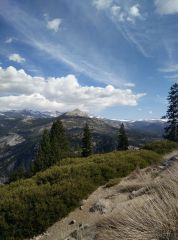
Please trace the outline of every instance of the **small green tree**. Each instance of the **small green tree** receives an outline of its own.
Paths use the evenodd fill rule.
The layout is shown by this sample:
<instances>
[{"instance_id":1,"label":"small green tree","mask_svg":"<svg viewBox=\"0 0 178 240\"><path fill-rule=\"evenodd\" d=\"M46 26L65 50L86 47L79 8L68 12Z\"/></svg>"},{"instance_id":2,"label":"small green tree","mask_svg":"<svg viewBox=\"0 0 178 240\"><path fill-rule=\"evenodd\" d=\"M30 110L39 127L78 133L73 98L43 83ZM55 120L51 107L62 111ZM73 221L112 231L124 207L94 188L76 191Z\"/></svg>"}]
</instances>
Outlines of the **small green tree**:
<instances>
[{"instance_id":1,"label":"small green tree","mask_svg":"<svg viewBox=\"0 0 178 240\"><path fill-rule=\"evenodd\" d=\"M36 158L32 165L32 172L35 173L39 171L44 170L50 166L51 166L51 147L49 134L48 130L45 129L42 136L40 144L38 149Z\"/></svg>"},{"instance_id":2,"label":"small green tree","mask_svg":"<svg viewBox=\"0 0 178 240\"><path fill-rule=\"evenodd\" d=\"M168 118L167 125L165 128L165 132L164 137L169 140L178 142L178 84L176 83L174 84L173 84L171 88L167 99L168 101L168 107L166 115L162 118Z\"/></svg>"},{"instance_id":3,"label":"small green tree","mask_svg":"<svg viewBox=\"0 0 178 240\"><path fill-rule=\"evenodd\" d=\"M119 129L118 140L118 145L117 149L120 150L127 150L128 148L128 137L125 130L124 124L122 123Z\"/></svg>"},{"instance_id":4,"label":"small green tree","mask_svg":"<svg viewBox=\"0 0 178 240\"><path fill-rule=\"evenodd\" d=\"M65 157L69 156L70 153L69 148L69 143L66 134L65 130L61 121L59 120L57 120L57 121L53 123L50 133L50 137L51 151L51 163L54 164L58 161L64 158Z\"/></svg>"},{"instance_id":5,"label":"small green tree","mask_svg":"<svg viewBox=\"0 0 178 240\"><path fill-rule=\"evenodd\" d=\"M82 147L82 155L83 157L87 157L91 155L92 153L92 145L91 134L88 124L86 123L84 128L83 131Z\"/></svg>"}]
</instances>

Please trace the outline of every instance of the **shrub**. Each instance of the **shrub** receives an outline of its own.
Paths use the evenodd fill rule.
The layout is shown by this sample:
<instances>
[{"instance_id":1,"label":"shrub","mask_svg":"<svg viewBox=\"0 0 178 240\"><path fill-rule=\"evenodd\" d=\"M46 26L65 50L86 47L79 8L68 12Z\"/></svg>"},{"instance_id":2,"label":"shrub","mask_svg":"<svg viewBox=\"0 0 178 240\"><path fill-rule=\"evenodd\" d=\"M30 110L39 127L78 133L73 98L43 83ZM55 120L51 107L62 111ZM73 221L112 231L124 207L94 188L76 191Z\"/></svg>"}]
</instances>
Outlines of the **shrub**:
<instances>
[{"instance_id":1,"label":"shrub","mask_svg":"<svg viewBox=\"0 0 178 240\"><path fill-rule=\"evenodd\" d=\"M145 145L143 148L149 150L153 151L159 154L165 154L170 152L175 149L178 149L178 142L174 142L166 140L161 140L163 141L156 141Z\"/></svg>"},{"instance_id":2,"label":"shrub","mask_svg":"<svg viewBox=\"0 0 178 240\"><path fill-rule=\"evenodd\" d=\"M116 178L109 180L105 185L104 187L107 188L109 188L114 186L120 183L121 179L122 178Z\"/></svg>"},{"instance_id":3,"label":"shrub","mask_svg":"<svg viewBox=\"0 0 178 240\"><path fill-rule=\"evenodd\" d=\"M105 184L108 180L116 178L124 177L138 167L143 168L151 164L157 164L162 157L156 153L146 150L142 150L138 151L114 152L111 153L94 155L84 159L82 158L64 159L58 164L42 172L37 173L36 175L29 179L19 180L8 185L0 186L0 240L11 240L28 238L41 233L48 227L58 220L65 216L72 210L78 206L81 200L85 198L100 185Z\"/></svg>"}]
</instances>

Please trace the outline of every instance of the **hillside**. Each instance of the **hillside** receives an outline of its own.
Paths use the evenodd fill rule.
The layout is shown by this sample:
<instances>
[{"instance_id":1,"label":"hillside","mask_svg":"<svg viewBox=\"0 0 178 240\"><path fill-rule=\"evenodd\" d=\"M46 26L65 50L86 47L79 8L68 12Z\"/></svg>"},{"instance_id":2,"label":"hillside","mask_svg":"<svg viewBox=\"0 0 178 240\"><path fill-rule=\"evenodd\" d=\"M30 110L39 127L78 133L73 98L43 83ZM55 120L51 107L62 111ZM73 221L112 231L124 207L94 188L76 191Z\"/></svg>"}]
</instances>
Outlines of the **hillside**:
<instances>
[{"instance_id":1,"label":"hillside","mask_svg":"<svg viewBox=\"0 0 178 240\"><path fill-rule=\"evenodd\" d=\"M125 177L133 171L137 169L142 169L151 165L159 165L163 155L163 153L168 152L178 148L176 143L165 141L149 145L145 148L151 148L155 151L151 151L146 149L135 151L134 150L115 152L104 154L98 154L85 158L67 158L43 172L39 172L31 178L17 181L7 185L0 185L0 214L1 218L0 225L0 239L4 240L19 239L17 240L28 238L43 232L50 226L66 216L75 209L80 206L81 200L85 199L100 186L105 184L112 179ZM110 182L108 186L114 183Z\"/></svg>"},{"instance_id":2,"label":"hillside","mask_svg":"<svg viewBox=\"0 0 178 240\"><path fill-rule=\"evenodd\" d=\"M83 127L87 121L92 131L94 150L95 153L109 152L116 149L118 128L121 122L98 118L94 117L90 117L86 114L77 109L73 111L64 114L58 113L40 112L26 111L28 110L20 111L1 112L0 117L0 181L3 182L9 174L20 166L22 166L28 169L35 155L42 132L46 127L48 130L56 119L55 115L60 115L57 117L61 119L67 131L73 150L78 149L81 144L81 140L83 132ZM150 141L161 139L164 126L164 121L141 121L143 122L135 121L125 122L125 124L128 132L130 145L138 146Z\"/></svg>"},{"instance_id":3,"label":"hillside","mask_svg":"<svg viewBox=\"0 0 178 240\"><path fill-rule=\"evenodd\" d=\"M162 182L165 184L169 177L173 178L172 170L178 167L178 150L165 156L161 164L157 166L153 166L142 169L137 169L126 177L122 179L117 178L100 187L95 191L85 200L81 201L81 207L77 208L66 217L61 220L62 221L57 222L44 233L33 240L62 240L66 239L71 240L84 240L113 239L111 240L121 239L125 240L128 233L126 233L127 230L122 229L121 221L118 217L126 218L127 216L124 212L134 211L134 207L141 208L151 197L153 195L152 190L160 186L160 179L163 178ZM127 229L135 226L129 226L129 220L126 219L125 228ZM133 228L133 232L130 233L130 239L136 240ZM117 233L117 227L120 227L122 232ZM109 225L116 225L111 231ZM143 236L147 233L141 233L142 239L146 239ZM147 222L143 215L143 221ZM153 230L153 234L158 230ZM170 164L165 166L165 163L169 163ZM72 222L73 220L73 224L69 224ZM150 240L150 237L146 240ZM163 212L163 216L165 217Z\"/></svg>"}]
</instances>

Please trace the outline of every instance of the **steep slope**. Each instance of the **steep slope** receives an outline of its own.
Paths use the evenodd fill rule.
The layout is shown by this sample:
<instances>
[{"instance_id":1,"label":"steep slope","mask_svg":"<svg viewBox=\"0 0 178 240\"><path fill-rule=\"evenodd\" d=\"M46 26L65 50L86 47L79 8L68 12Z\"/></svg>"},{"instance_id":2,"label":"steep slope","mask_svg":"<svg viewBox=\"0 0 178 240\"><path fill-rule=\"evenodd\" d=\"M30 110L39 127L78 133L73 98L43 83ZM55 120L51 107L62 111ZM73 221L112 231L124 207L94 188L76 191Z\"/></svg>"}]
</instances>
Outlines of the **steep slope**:
<instances>
[{"instance_id":1,"label":"steep slope","mask_svg":"<svg viewBox=\"0 0 178 240\"><path fill-rule=\"evenodd\" d=\"M112 235L112 240L118 239L115 234L114 230L110 231L107 224L114 224L112 220L125 211L132 209L132 206L142 206L151 199L151 188L158 188L160 183L160 178L167 180L170 174L170 170L178 166L178 150L164 156L162 165L148 167L142 170L138 169L130 174L130 175L124 178L113 186L108 184L100 187L87 198L86 200L82 201L81 206L69 214L68 216L57 222L47 230L47 232L37 237L33 238L33 240L62 240L66 239L71 240L83 240L110 239L108 235ZM128 239L137 240L132 232L133 237ZM130 226L126 224L123 228L129 228ZM168 163L172 163L165 167L165 163ZM115 222L115 230L117 230L117 226ZM127 239L123 237L122 239Z\"/></svg>"}]
</instances>

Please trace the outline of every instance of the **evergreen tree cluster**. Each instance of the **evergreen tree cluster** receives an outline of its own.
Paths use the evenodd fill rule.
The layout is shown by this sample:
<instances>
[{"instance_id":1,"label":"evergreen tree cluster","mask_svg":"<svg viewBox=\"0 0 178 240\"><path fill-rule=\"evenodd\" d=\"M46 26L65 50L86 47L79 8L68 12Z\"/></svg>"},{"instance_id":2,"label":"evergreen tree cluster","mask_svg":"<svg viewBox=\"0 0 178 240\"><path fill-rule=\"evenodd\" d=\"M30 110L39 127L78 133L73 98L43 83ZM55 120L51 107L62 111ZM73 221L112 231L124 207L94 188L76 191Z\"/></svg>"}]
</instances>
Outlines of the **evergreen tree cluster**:
<instances>
[{"instance_id":1,"label":"evergreen tree cluster","mask_svg":"<svg viewBox=\"0 0 178 240\"><path fill-rule=\"evenodd\" d=\"M63 126L62 121L58 120L57 121L53 123L51 130L49 131L45 129L43 133L41 141L38 150L36 158L32 165L32 172L33 174L39 171L44 170L55 164L64 158L71 156L71 151L64 127ZM83 130L82 147L82 155L83 157L87 157L91 155L92 153L92 136L91 131L88 124L86 123ZM119 130L118 141L118 150L127 150L128 148L128 140L126 132L123 124L121 124L121 126Z\"/></svg>"},{"instance_id":2,"label":"evergreen tree cluster","mask_svg":"<svg viewBox=\"0 0 178 240\"><path fill-rule=\"evenodd\" d=\"M165 129L165 133L164 137L169 140L178 142L178 84L176 83L174 84L173 84L171 88L167 99L168 101L168 107L166 115L162 118L166 118L168 119L166 128Z\"/></svg>"},{"instance_id":3,"label":"evergreen tree cluster","mask_svg":"<svg viewBox=\"0 0 178 240\"><path fill-rule=\"evenodd\" d=\"M69 145L65 130L61 121L57 119L57 121L53 123L51 130L49 131L45 129L43 133L42 138L40 143L35 161L33 163L32 168L32 172L35 173L39 171L44 170L48 168L65 157L69 156Z\"/></svg>"}]
</instances>

